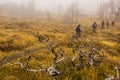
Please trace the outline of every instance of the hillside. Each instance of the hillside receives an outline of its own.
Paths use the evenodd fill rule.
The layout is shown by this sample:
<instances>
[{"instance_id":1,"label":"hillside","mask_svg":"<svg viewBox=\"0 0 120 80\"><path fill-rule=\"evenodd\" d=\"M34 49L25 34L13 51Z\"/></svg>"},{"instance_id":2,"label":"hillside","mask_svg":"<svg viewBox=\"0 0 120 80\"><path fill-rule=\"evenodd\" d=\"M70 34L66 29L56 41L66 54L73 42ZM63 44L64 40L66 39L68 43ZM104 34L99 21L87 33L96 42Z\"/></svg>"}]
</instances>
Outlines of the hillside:
<instances>
[{"instance_id":1,"label":"hillside","mask_svg":"<svg viewBox=\"0 0 120 80\"><path fill-rule=\"evenodd\" d=\"M115 27L111 27L103 29L97 28L97 32L95 33L92 32L92 28L91 26L94 20L93 19L89 19L85 18L87 19L82 19L79 21L81 25L81 28L83 32L79 38L75 38L75 29L77 25L69 25L57 22L53 22L33 21L27 21L11 20L1 21L0 24L0 80L52 80L52 78L58 80L104 80L107 78L112 76L112 75L116 77L116 74L115 67L120 67L120 23L118 22ZM52 76L48 72L47 74L46 70L51 67L55 67L56 71L57 70L60 75ZM100 23L99 19L98 21L97 19L98 24ZM96 59L92 61L93 57L94 58ZM106 75L111 75L109 76Z\"/></svg>"}]
</instances>

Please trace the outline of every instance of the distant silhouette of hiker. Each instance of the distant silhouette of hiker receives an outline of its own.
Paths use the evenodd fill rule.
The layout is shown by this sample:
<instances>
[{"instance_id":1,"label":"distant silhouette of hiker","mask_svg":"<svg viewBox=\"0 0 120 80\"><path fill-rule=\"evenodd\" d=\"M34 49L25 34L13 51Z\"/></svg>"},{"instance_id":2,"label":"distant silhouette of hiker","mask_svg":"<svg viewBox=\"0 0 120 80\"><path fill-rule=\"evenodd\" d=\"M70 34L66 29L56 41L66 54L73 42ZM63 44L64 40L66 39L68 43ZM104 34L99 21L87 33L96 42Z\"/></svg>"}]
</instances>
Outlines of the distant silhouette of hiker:
<instances>
[{"instance_id":1,"label":"distant silhouette of hiker","mask_svg":"<svg viewBox=\"0 0 120 80\"><path fill-rule=\"evenodd\" d=\"M93 32L96 32L97 24L95 21L92 26L93 30Z\"/></svg>"},{"instance_id":2,"label":"distant silhouette of hiker","mask_svg":"<svg viewBox=\"0 0 120 80\"><path fill-rule=\"evenodd\" d=\"M110 25L108 20L106 23L106 24L107 29Z\"/></svg>"},{"instance_id":3,"label":"distant silhouette of hiker","mask_svg":"<svg viewBox=\"0 0 120 80\"><path fill-rule=\"evenodd\" d=\"M111 24L113 28L115 25L115 21L113 20Z\"/></svg>"},{"instance_id":4,"label":"distant silhouette of hiker","mask_svg":"<svg viewBox=\"0 0 120 80\"><path fill-rule=\"evenodd\" d=\"M101 29L104 29L105 28L105 24L104 19L101 23Z\"/></svg>"},{"instance_id":5,"label":"distant silhouette of hiker","mask_svg":"<svg viewBox=\"0 0 120 80\"><path fill-rule=\"evenodd\" d=\"M80 37L81 35L81 31L82 33L80 26L81 25L78 25L75 30L76 32L77 37Z\"/></svg>"}]
</instances>

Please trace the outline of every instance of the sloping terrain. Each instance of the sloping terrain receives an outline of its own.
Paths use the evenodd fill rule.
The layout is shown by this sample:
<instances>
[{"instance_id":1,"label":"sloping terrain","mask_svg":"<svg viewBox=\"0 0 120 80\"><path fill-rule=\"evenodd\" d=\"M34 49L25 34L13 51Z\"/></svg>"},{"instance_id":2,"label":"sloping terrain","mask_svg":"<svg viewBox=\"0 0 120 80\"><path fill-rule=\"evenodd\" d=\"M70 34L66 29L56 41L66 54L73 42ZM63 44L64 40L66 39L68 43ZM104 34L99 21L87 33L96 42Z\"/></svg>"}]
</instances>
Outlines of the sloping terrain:
<instances>
[{"instance_id":1,"label":"sloping terrain","mask_svg":"<svg viewBox=\"0 0 120 80\"><path fill-rule=\"evenodd\" d=\"M79 38L75 38L75 29L76 25L69 25L51 22L52 23L44 23L37 21L31 22L23 21L18 23L18 21L8 22L1 22L0 27L0 80L50 80L54 79L61 80L103 80L107 78L112 76L112 75L116 77L116 72L114 68L116 67L120 67L120 30L119 23L114 27L110 27L107 29L100 29L98 26L97 33L93 33L92 30L91 23L92 25L92 20L81 20L81 28L83 32ZM58 66L54 68L62 72L62 74L53 76L49 75L50 74L45 72L47 71L30 71L31 69L35 70L44 69L51 67L52 65L56 66ZM26 68L22 68L19 64L15 65L16 62L19 62L23 64L23 66L27 67L27 70ZM59 64L56 64L58 60ZM12 64L14 65L9 65Z\"/></svg>"}]
</instances>

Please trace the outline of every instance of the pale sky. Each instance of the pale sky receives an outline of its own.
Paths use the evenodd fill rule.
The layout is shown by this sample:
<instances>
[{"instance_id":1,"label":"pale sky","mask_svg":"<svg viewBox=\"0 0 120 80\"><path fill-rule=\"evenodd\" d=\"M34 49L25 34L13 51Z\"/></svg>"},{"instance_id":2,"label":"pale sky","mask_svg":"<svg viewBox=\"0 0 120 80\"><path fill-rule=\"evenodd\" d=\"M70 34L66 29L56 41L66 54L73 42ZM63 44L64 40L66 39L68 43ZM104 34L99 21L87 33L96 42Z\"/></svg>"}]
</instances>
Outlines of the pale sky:
<instances>
[{"instance_id":1,"label":"pale sky","mask_svg":"<svg viewBox=\"0 0 120 80\"><path fill-rule=\"evenodd\" d=\"M81 7L81 9L82 7L87 14L87 12L93 14L97 11L97 9L99 4L104 1L110 1L108 0L32 0L35 2L37 10L38 9L43 9L41 10L48 9L55 11L59 8L56 7L60 6L64 6L63 7L67 6L72 2L74 1L78 1ZM0 4L1 3L9 1L10 3L10 1L13 2L17 3L26 2L30 0L0 0Z\"/></svg>"}]
</instances>

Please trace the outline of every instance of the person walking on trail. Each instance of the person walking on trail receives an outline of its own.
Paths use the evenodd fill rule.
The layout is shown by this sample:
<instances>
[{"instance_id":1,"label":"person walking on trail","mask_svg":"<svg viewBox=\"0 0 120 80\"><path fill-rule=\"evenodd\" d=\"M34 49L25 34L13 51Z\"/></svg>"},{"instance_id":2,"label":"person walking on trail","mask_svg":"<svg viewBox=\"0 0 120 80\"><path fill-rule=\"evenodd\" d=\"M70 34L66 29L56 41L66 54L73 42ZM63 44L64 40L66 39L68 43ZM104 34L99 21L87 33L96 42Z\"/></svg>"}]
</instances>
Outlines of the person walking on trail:
<instances>
[{"instance_id":1,"label":"person walking on trail","mask_svg":"<svg viewBox=\"0 0 120 80\"><path fill-rule=\"evenodd\" d=\"M77 37L80 37L81 36L81 32L82 32L80 27L80 23L76 28L75 30L76 32Z\"/></svg>"},{"instance_id":2,"label":"person walking on trail","mask_svg":"<svg viewBox=\"0 0 120 80\"><path fill-rule=\"evenodd\" d=\"M101 23L101 29L104 29L105 28L105 24L104 19Z\"/></svg>"},{"instance_id":3,"label":"person walking on trail","mask_svg":"<svg viewBox=\"0 0 120 80\"><path fill-rule=\"evenodd\" d=\"M110 24L109 25L109 21L106 22L106 27L109 28Z\"/></svg>"},{"instance_id":4,"label":"person walking on trail","mask_svg":"<svg viewBox=\"0 0 120 80\"><path fill-rule=\"evenodd\" d=\"M111 24L113 28L115 25L115 21L113 20Z\"/></svg>"},{"instance_id":5,"label":"person walking on trail","mask_svg":"<svg viewBox=\"0 0 120 80\"><path fill-rule=\"evenodd\" d=\"M96 34L97 23L95 21L92 26L94 34L95 32Z\"/></svg>"}]
</instances>

